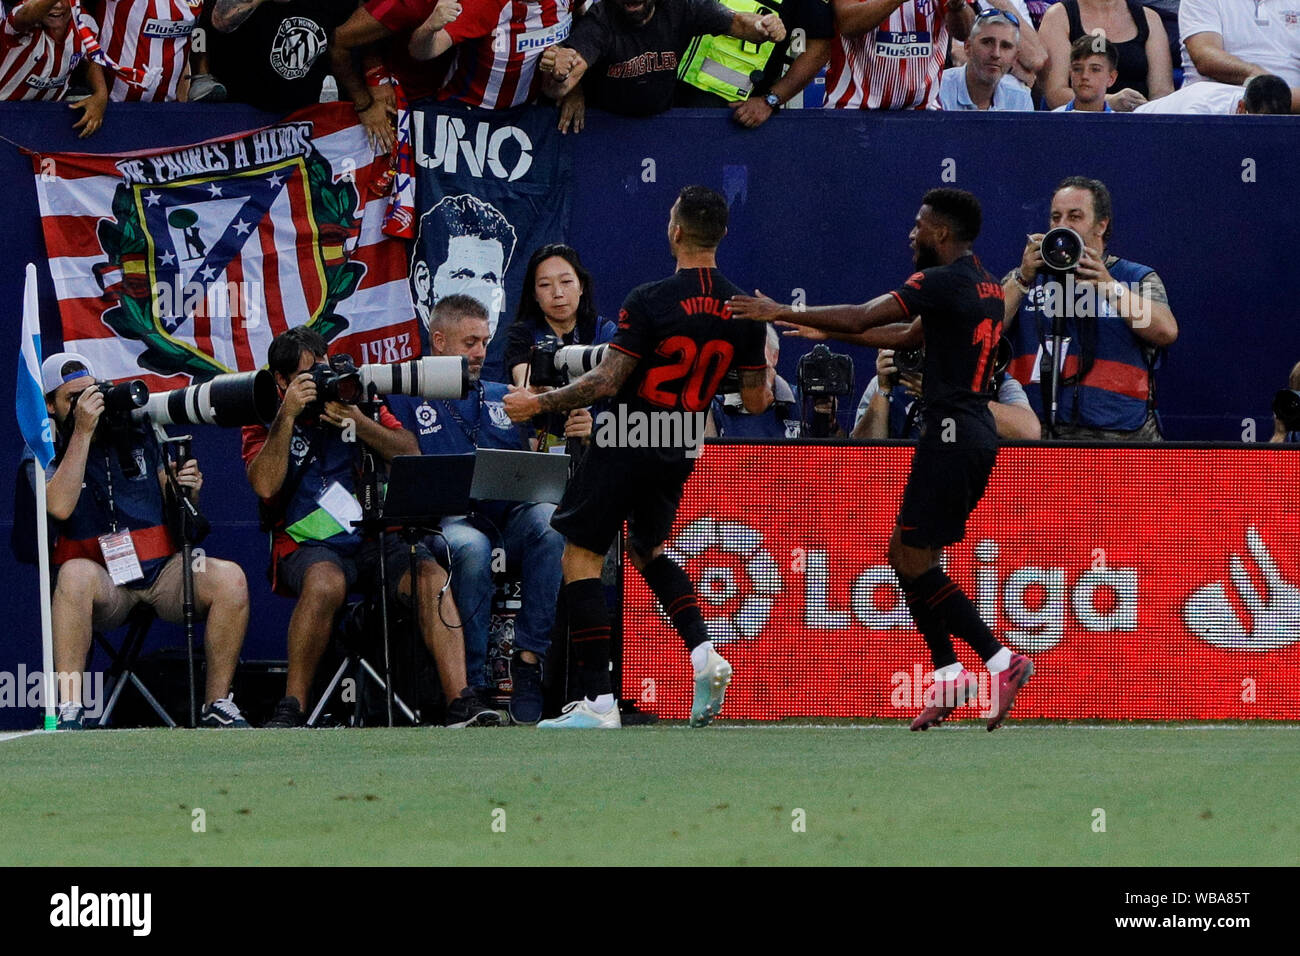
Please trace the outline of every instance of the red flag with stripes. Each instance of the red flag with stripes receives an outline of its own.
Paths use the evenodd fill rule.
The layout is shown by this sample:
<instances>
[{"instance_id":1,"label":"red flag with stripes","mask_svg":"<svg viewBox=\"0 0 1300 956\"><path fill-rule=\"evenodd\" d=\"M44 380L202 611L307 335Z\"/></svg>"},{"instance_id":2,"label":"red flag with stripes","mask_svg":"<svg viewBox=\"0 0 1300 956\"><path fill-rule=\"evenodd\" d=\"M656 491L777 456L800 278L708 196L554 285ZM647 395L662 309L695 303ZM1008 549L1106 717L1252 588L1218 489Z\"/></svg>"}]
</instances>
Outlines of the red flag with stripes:
<instances>
[{"instance_id":1,"label":"red flag with stripes","mask_svg":"<svg viewBox=\"0 0 1300 956\"><path fill-rule=\"evenodd\" d=\"M418 326L410 296L405 244L382 233L387 197L370 188L387 171L386 157L376 158L350 106L336 103L310 107L266 128L193 145L121 155L56 154L33 158L47 252L61 312L65 348L87 355L103 378L143 377L152 389L172 388L219 374L264 367L270 340L291 326L307 324L324 334L334 352L349 351L358 362L400 361L419 354ZM54 159L57 177L40 175L40 159Z\"/></svg>"}]
</instances>

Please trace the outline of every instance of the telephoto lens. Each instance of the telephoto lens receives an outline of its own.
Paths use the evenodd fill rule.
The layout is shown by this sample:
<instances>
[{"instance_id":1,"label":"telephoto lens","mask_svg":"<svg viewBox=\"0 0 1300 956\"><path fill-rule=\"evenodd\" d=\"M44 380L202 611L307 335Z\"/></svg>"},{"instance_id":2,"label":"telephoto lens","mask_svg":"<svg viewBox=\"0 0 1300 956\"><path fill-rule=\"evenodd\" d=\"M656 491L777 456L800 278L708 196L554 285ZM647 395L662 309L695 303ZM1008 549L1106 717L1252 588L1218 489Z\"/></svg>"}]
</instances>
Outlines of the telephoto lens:
<instances>
[{"instance_id":1,"label":"telephoto lens","mask_svg":"<svg viewBox=\"0 0 1300 956\"><path fill-rule=\"evenodd\" d=\"M461 356L434 356L398 363L366 364L359 367L360 382L366 392L372 384L378 394L401 394L429 399L461 399L468 394L470 382L467 358Z\"/></svg>"},{"instance_id":2,"label":"telephoto lens","mask_svg":"<svg viewBox=\"0 0 1300 956\"><path fill-rule=\"evenodd\" d=\"M150 396L145 411L154 423L161 425L181 424L186 425L211 424L226 427L270 424L278 408L278 398L273 374L267 369L254 371L219 375L206 382Z\"/></svg>"},{"instance_id":3,"label":"telephoto lens","mask_svg":"<svg viewBox=\"0 0 1300 956\"><path fill-rule=\"evenodd\" d=\"M1050 230L1045 234L1041 243L1041 252L1046 267L1054 272L1063 273L1073 272L1077 267L1085 248L1083 239L1078 233L1067 227L1057 227Z\"/></svg>"}]
</instances>

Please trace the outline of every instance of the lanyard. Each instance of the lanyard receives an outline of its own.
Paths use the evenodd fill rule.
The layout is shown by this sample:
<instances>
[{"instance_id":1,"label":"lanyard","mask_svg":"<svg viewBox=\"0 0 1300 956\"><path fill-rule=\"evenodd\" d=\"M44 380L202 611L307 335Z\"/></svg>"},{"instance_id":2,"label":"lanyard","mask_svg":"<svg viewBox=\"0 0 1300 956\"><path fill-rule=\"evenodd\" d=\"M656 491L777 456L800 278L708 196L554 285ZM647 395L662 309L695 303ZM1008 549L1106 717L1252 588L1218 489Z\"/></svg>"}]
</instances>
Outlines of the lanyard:
<instances>
[{"instance_id":1,"label":"lanyard","mask_svg":"<svg viewBox=\"0 0 1300 956\"><path fill-rule=\"evenodd\" d=\"M107 501L107 505L109 513L110 529L110 533L116 534L118 530L115 513L115 508L113 490L113 484L111 470L111 456L106 448L104 454L106 481Z\"/></svg>"},{"instance_id":2,"label":"lanyard","mask_svg":"<svg viewBox=\"0 0 1300 956\"><path fill-rule=\"evenodd\" d=\"M478 381L475 385L476 396L474 421L472 427L463 418L453 403L446 401L440 402L449 415L459 426L473 447L477 448L477 439L480 427L484 392L482 383Z\"/></svg>"}]
</instances>

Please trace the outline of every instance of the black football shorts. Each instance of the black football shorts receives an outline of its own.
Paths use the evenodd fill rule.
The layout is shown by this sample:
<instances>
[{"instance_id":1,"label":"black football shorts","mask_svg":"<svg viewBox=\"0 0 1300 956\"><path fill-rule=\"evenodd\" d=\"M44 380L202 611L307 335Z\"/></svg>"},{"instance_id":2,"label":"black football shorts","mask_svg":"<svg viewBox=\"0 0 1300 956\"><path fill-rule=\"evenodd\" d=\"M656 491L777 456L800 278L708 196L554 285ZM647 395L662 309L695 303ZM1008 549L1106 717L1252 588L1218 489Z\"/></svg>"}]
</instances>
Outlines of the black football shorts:
<instances>
[{"instance_id":1,"label":"black football shorts","mask_svg":"<svg viewBox=\"0 0 1300 956\"><path fill-rule=\"evenodd\" d=\"M897 521L903 545L920 548L937 548L958 542L964 537L967 520L983 496L995 462L998 446L992 443L964 444L923 441L917 444Z\"/></svg>"},{"instance_id":2,"label":"black football shorts","mask_svg":"<svg viewBox=\"0 0 1300 956\"><path fill-rule=\"evenodd\" d=\"M626 450L591 446L568 483L562 499L551 521L551 526L575 545L600 554L606 553L619 534L626 519L629 526L629 543L639 551L647 552L667 540L677 513L684 485L694 466L693 458L676 462L659 460L649 456L629 454Z\"/></svg>"}]
</instances>

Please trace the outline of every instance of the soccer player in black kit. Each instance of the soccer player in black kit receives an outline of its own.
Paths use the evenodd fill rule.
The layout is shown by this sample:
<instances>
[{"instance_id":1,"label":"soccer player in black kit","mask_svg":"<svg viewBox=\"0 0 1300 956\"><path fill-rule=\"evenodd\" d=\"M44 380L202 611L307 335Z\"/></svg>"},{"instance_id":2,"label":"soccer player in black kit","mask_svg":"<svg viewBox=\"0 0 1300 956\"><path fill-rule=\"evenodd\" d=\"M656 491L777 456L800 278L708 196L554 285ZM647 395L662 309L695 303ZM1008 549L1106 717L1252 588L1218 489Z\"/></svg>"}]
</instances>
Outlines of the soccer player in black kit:
<instances>
[{"instance_id":1,"label":"soccer player in black kit","mask_svg":"<svg viewBox=\"0 0 1300 956\"><path fill-rule=\"evenodd\" d=\"M1003 319L1001 284L983 268L971 247L982 226L979 201L969 192L946 188L931 190L924 197L909 237L918 270L900 288L861 305L828 306L796 312L762 296L732 298L733 315L765 321L786 321L841 336L855 336L878 326L918 320L925 344L923 389L924 431L916 449L897 521L889 543L889 558L917 626L932 654L935 684L910 729L923 731L940 723L977 693L977 681L957 660L950 637L959 637L980 655L993 678L987 729L993 731L1004 721L1018 691L1033 672L1032 661L998 643L974 605L939 565L942 548L964 538L966 521L984 493L996 457L998 440L985 391L993 370Z\"/></svg>"},{"instance_id":2,"label":"soccer player in black kit","mask_svg":"<svg viewBox=\"0 0 1300 956\"><path fill-rule=\"evenodd\" d=\"M551 523L566 539L562 562L571 647L581 674L586 697L566 705L560 717L538 723L539 728L592 729L621 727L609 673L610 618L600 579L604 556L628 520L628 554L687 646L695 676L690 725L701 728L720 712L732 667L713 649L691 580L663 551L695 459L687 453L698 446L705 415L724 376L734 367L738 369L743 405L753 414L766 410L773 398L766 380L765 329L760 323L734 320L727 300L743 291L717 271L716 250L726 232L728 209L725 199L713 190L693 185L682 190L669 213L668 240L678 268L672 277L637 287L626 297L616 333L598 366L565 387L539 394L514 386L504 401L510 419L522 423L544 412L564 412L613 395L609 414L624 422L640 421L642 435L666 433L660 423L678 422L675 434L683 439L654 447L633 439L633 427L626 428L627 442L603 440L599 417L592 442L568 486Z\"/></svg>"}]
</instances>

